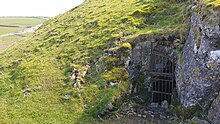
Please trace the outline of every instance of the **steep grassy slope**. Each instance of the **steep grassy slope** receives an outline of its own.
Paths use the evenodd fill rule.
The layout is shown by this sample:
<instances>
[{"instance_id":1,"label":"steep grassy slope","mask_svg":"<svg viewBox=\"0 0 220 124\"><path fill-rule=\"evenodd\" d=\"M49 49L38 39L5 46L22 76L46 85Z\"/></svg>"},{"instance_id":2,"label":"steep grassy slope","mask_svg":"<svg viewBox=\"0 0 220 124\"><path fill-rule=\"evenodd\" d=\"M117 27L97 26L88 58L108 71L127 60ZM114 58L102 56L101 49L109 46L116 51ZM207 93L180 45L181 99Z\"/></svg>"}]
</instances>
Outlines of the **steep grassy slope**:
<instances>
[{"instance_id":1,"label":"steep grassy slope","mask_svg":"<svg viewBox=\"0 0 220 124\"><path fill-rule=\"evenodd\" d=\"M105 62L109 67L101 71L95 72L95 64L99 63L99 58L103 56L105 50L116 47L123 47L123 43L141 34L150 35L155 34L163 36L168 34L179 35L183 32L187 31L187 23L185 19L187 16L187 9L191 2L178 2L175 0L88 0L81 5L62 15L56 17L44 23L42 27L36 32L30 40L23 41L8 50L4 53L0 55L0 112L0 122L6 123L85 123L96 118L98 113L104 109L110 101L115 100L122 92L126 92L129 86L126 80L127 76L124 68L114 68L120 60L117 58L107 58ZM82 79L84 83L80 89L73 89L71 78L73 72L73 68L77 69L81 74L87 70L86 76ZM113 80L121 83L117 85L113 86L106 85L108 80ZM124 79L117 76L119 75L124 76ZM123 66L123 63L119 65Z\"/></svg>"}]
</instances>

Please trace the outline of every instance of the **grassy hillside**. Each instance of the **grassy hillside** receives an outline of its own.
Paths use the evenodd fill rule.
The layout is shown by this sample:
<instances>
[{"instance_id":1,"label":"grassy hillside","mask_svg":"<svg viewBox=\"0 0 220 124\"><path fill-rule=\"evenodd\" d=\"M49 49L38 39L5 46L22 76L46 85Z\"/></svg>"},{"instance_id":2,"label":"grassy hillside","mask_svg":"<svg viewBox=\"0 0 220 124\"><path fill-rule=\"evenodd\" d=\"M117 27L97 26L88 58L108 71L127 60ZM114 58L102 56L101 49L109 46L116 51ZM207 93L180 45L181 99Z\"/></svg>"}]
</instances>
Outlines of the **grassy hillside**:
<instances>
[{"instance_id":1,"label":"grassy hillside","mask_svg":"<svg viewBox=\"0 0 220 124\"><path fill-rule=\"evenodd\" d=\"M27 35L20 36L16 35L3 37L0 37L0 53L4 52L6 49L16 43L17 43L22 40L27 39L28 39L31 34L25 34Z\"/></svg>"},{"instance_id":2,"label":"grassy hillside","mask_svg":"<svg viewBox=\"0 0 220 124\"><path fill-rule=\"evenodd\" d=\"M0 55L0 112L0 122L5 123L91 123L91 120L96 120L97 114L103 110L110 102L121 96L121 94L127 91L129 84L126 80L128 76L127 73L119 59L115 57L103 57L104 51L111 49L131 48L121 44L129 41L141 34L148 36L156 35L163 36L170 34L179 36L188 30L187 25L187 8L192 4L188 1L179 2L175 0L87 0L83 4L62 15L56 17L44 23L42 27L33 35L31 39L22 41L15 45L4 53ZM75 89L72 85L71 75L73 74L74 69L78 70L80 75L82 84L81 88ZM114 86L108 86L109 81L119 82ZM103 65L99 71L95 71L96 65ZM84 71L88 72L85 77L82 76Z\"/></svg>"},{"instance_id":3,"label":"grassy hillside","mask_svg":"<svg viewBox=\"0 0 220 124\"><path fill-rule=\"evenodd\" d=\"M23 29L22 27L30 26L34 26L43 22L44 20L39 18L23 17L0 17L0 34L4 34L14 32L19 31ZM10 27L11 26L13 27Z\"/></svg>"}]
</instances>

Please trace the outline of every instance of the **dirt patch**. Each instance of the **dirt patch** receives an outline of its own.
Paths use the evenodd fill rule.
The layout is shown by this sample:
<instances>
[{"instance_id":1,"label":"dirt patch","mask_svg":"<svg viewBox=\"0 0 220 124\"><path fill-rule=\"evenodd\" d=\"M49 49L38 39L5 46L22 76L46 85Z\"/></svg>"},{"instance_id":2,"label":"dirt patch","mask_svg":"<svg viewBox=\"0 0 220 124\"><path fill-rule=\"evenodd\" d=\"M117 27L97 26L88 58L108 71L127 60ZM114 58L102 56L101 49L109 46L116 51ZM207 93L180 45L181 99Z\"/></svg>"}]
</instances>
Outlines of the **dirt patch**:
<instances>
[{"instance_id":1,"label":"dirt patch","mask_svg":"<svg viewBox=\"0 0 220 124\"><path fill-rule=\"evenodd\" d=\"M103 123L106 124L173 124L178 123L178 119L167 109L162 108L158 107L149 107L138 105L132 106L129 102L128 104L124 104L121 108L116 111L101 113L105 115L100 115L100 119L104 120Z\"/></svg>"}]
</instances>

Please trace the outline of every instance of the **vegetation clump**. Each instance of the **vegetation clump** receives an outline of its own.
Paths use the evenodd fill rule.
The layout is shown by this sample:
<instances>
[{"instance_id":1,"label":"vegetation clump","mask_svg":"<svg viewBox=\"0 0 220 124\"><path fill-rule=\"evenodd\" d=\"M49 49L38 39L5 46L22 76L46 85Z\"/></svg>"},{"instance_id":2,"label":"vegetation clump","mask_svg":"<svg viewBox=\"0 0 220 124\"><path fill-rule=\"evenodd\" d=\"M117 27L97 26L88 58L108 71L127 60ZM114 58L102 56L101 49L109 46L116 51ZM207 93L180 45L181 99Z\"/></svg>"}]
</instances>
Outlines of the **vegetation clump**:
<instances>
[{"instance_id":1,"label":"vegetation clump","mask_svg":"<svg viewBox=\"0 0 220 124\"><path fill-rule=\"evenodd\" d=\"M104 79L108 82L113 81L111 82L116 82L120 83L122 81L126 81L128 79L129 75L129 74L125 68L115 68L111 70L104 75Z\"/></svg>"},{"instance_id":2,"label":"vegetation clump","mask_svg":"<svg viewBox=\"0 0 220 124\"><path fill-rule=\"evenodd\" d=\"M127 49L131 49L132 48L130 43L123 43L122 46L122 48Z\"/></svg>"},{"instance_id":3,"label":"vegetation clump","mask_svg":"<svg viewBox=\"0 0 220 124\"><path fill-rule=\"evenodd\" d=\"M219 24L220 23L220 19L218 17L220 13L219 11L220 7L220 1L218 0L201 0L198 2L197 3L193 11L197 13L202 17L203 17L203 21L210 24L211 25Z\"/></svg>"}]
</instances>

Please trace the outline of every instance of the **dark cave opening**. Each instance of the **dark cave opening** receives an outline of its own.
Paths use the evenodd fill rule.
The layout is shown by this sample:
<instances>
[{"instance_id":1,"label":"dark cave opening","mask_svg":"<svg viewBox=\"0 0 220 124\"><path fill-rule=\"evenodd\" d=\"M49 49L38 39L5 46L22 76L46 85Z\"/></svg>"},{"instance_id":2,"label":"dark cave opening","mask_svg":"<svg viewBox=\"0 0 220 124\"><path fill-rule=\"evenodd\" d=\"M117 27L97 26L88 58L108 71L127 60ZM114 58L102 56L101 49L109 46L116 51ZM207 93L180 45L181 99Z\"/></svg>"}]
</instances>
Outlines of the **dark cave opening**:
<instances>
[{"instance_id":1,"label":"dark cave opening","mask_svg":"<svg viewBox=\"0 0 220 124\"><path fill-rule=\"evenodd\" d=\"M151 99L152 103L158 103L159 106L160 104L161 106L162 102L167 101L169 105L170 103L171 105L172 97L172 93L174 88L176 87L175 76L174 77L175 71L174 60L172 57L164 55L164 54L153 52L151 56L151 89L152 95Z\"/></svg>"}]
</instances>

